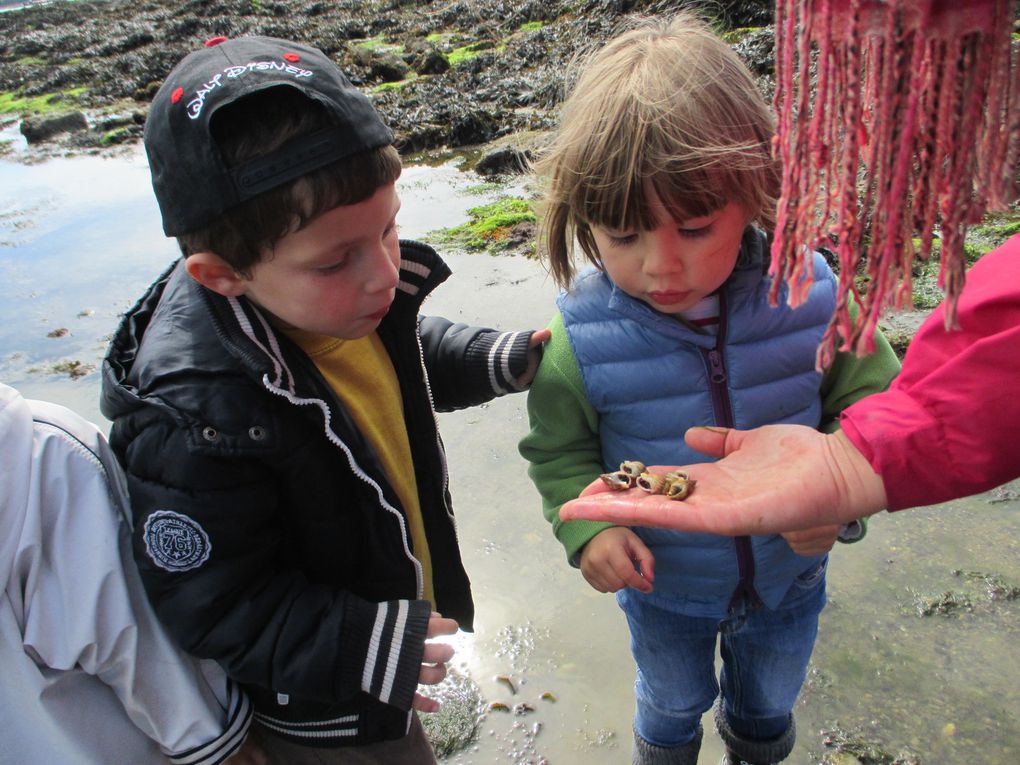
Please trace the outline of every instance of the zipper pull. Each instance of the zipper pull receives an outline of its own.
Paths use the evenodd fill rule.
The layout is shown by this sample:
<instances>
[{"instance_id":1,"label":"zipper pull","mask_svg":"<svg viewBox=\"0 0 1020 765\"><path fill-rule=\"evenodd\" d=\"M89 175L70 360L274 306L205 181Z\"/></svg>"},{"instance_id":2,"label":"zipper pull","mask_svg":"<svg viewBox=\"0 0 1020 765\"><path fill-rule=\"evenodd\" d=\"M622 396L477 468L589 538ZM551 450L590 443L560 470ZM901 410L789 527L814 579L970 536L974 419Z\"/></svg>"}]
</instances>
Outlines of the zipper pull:
<instances>
[{"instance_id":1,"label":"zipper pull","mask_svg":"<svg viewBox=\"0 0 1020 765\"><path fill-rule=\"evenodd\" d=\"M710 381L714 384L723 384L726 380L726 375L721 354L718 350L712 349L708 354L710 369Z\"/></svg>"}]
</instances>

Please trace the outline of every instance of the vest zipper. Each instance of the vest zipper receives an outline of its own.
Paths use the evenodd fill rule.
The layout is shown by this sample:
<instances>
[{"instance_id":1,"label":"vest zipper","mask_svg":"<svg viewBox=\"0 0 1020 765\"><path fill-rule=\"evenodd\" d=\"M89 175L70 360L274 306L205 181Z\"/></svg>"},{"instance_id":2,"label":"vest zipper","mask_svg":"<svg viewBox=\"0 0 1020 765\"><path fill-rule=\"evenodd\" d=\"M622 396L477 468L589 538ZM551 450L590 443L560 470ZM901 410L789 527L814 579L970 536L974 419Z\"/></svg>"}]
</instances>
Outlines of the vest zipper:
<instances>
[{"instance_id":1,"label":"vest zipper","mask_svg":"<svg viewBox=\"0 0 1020 765\"><path fill-rule=\"evenodd\" d=\"M708 369L708 377L716 424L725 427L735 427L731 401L728 390L724 351L726 339L727 321L727 309L724 291L719 292L719 324L715 347L711 349L700 349ZM739 581L728 606L732 610L744 600L756 608L764 605L754 586L755 570L755 562L750 537L746 536L734 537L738 568Z\"/></svg>"}]
</instances>

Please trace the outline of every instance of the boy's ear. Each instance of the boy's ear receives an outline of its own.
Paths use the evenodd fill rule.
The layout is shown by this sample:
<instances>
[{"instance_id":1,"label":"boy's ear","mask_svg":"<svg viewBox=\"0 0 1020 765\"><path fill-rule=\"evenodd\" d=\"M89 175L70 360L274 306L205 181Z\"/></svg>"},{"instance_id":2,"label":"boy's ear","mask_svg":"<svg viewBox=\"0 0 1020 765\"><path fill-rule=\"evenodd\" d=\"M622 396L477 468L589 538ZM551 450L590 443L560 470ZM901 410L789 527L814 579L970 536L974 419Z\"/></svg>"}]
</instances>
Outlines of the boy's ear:
<instances>
[{"instance_id":1,"label":"boy's ear","mask_svg":"<svg viewBox=\"0 0 1020 765\"><path fill-rule=\"evenodd\" d=\"M240 275L223 259L211 251L198 251L187 256L185 262L185 268L192 278L203 286L223 296L232 297L244 294L247 288L247 281Z\"/></svg>"}]
</instances>

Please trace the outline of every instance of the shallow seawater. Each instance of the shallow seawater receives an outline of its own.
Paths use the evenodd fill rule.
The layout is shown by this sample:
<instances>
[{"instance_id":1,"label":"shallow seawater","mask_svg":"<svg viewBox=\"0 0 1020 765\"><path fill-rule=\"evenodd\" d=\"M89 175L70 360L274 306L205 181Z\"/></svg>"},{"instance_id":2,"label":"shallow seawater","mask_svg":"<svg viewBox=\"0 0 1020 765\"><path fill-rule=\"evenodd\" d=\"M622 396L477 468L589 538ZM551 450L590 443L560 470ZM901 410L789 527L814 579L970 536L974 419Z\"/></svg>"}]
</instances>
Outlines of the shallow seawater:
<instances>
[{"instance_id":1,"label":"shallow seawater","mask_svg":"<svg viewBox=\"0 0 1020 765\"><path fill-rule=\"evenodd\" d=\"M895 757L904 750L926 765L1015 765L1020 759L1020 662L1013 656L1020 637L1020 601L990 596L988 582L1020 587L1020 501L1002 491L944 505L874 517L868 537L857 545L837 547L830 558L830 605L824 613L810 677L797 708L799 739L790 764L822 763L833 750L823 742L860 741ZM515 444L528 427L523 394L469 410L440 416L465 562L473 581L477 610L475 633L458 635L455 667L476 683L485 708L474 743L446 760L458 764L606 765L630 761L633 668L626 625L612 597L593 592L567 562L548 529ZM28 395L62 402L99 423L97 366L120 315L176 256L175 246L162 236L141 153L110 159L86 156L26 166L0 159L0 378ZM463 321L507 328L539 328L551 317L555 288L539 264L522 258L444 253L455 273L428 301L425 310ZM402 237L464 222L467 209L492 200L468 191L482 180L451 165L408 168L400 181ZM722 753L707 717L702 763L717 763ZM918 606L969 602L946 614L918 615ZM486 711L493 701L508 705L511 711Z\"/></svg>"}]
</instances>

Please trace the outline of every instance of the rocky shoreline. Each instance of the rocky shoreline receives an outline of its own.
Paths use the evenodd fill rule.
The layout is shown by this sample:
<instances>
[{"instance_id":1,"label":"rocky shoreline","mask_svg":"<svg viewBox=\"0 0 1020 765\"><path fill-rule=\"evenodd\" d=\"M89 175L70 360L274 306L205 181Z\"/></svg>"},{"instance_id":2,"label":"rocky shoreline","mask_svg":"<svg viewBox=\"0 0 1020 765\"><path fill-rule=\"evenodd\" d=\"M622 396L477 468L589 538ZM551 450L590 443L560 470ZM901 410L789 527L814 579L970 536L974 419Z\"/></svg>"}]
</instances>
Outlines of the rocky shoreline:
<instances>
[{"instance_id":1,"label":"rocky shoreline","mask_svg":"<svg viewBox=\"0 0 1020 765\"><path fill-rule=\"evenodd\" d=\"M33 156L104 151L138 140L151 97L174 62L212 36L260 34L301 40L324 50L369 95L395 131L402 154L479 145L550 128L562 93L563 73L575 52L609 38L627 14L664 14L689 3L665 0L457 0L453 2L262 0L169 3L152 0L76 1L38 3L0 14L0 125L19 120ZM772 70L772 3L759 0L721 0L713 4L721 30L747 29L748 41L737 46L754 70L766 79Z\"/></svg>"},{"instance_id":2,"label":"rocky shoreline","mask_svg":"<svg viewBox=\"0 0 1020 765\"><path fill-rule=\"evenodd\" d=\"M459 152L480 175L520 173L554 123L570 61L580 52L598 46L616 33L628 15L663 15L691 5L689 0L434 0L241 0L166 2L159 0L48 0L10 11L11 2L0 2L0 129L18 129L29 145L15 155L1 138L0 153L22 162L83 153L115 153L139 142L150 101L165 75L181 57L213 36L269 35L304 41L322 49L368 94L395 133L399 151L413 161L427 161L431 153ZM698 6L713 13L719 30L758 79L764 95L771 96L774 62L771 0L711 0ZM934 259L915 268L915 306L921 310L891 313L885 328L899 351L905 348L919 322L942 298L935 284L939 266ZM967 235L971 263L1020 229L1020 215L1016 209L989 217ZM529 208L481 244L483 249L531 253L535 217ZM505 218L501 205L493 217Z\"/></svg>"}]
</instances>

